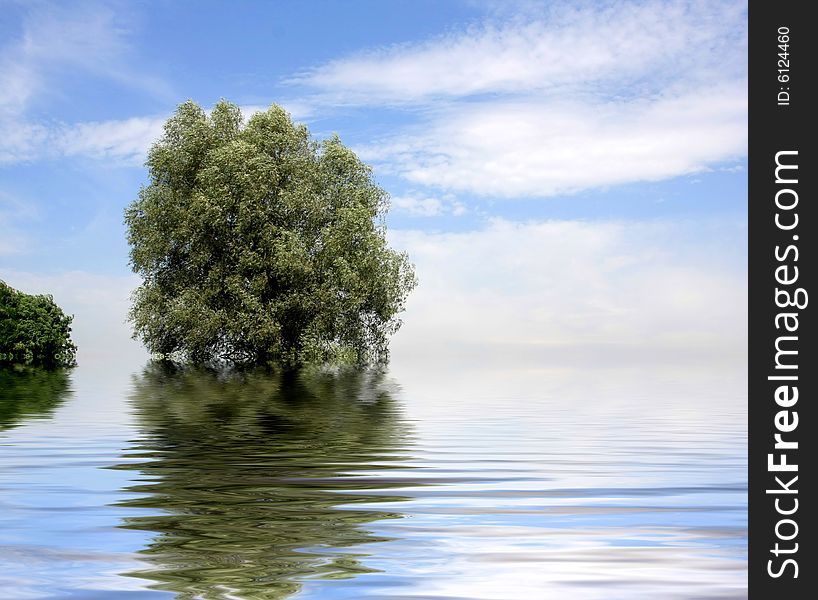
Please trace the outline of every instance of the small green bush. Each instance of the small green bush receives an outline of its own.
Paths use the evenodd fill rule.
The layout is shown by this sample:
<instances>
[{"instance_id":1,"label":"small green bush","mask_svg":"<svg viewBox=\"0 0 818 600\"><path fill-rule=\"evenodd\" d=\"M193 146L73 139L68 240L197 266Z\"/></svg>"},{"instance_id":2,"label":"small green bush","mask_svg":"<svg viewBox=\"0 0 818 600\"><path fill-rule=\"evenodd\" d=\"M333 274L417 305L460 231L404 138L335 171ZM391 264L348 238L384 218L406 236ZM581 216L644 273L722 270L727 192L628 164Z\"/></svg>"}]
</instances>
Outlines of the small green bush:
<instances>
[{"instance_id":1,"label":"small green bush","mask_svg":"<svg viewBox=\"0 0 818 600\"><path fill-rule=\"evenodd\" d=\"M49 368L74 366L76 362L76 347L70 339L72 316L65 315L61 308L55 304L51 295L29 295L14 289L0 279L0 365L17 365L40 366Z\"/></svg>"}]
</instances>

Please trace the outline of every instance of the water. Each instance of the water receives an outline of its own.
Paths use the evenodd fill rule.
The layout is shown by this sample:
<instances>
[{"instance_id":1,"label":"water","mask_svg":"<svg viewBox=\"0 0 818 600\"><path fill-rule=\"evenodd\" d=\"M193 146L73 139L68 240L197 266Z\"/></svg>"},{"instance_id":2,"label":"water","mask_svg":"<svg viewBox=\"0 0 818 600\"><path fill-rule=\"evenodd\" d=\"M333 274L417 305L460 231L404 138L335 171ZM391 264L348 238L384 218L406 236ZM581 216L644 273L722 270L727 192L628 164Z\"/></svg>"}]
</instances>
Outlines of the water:
<instances>
[{"instance_id":1,"label":"water","mask_svg":"<svg viewBox=\"0 0 818 600\"><path fill-rule=\"evenodd\" d=\"M285 377L258 373L228 375L147 367L135 370L91 365L65 373L0 375L0 595L4 598L175 598L342 599L375 598L452 599L746 598L746 412L742 373L678 370L488 368L477 366L394 367L390 373L314 373Z\"/></svg>"}]
</instances>

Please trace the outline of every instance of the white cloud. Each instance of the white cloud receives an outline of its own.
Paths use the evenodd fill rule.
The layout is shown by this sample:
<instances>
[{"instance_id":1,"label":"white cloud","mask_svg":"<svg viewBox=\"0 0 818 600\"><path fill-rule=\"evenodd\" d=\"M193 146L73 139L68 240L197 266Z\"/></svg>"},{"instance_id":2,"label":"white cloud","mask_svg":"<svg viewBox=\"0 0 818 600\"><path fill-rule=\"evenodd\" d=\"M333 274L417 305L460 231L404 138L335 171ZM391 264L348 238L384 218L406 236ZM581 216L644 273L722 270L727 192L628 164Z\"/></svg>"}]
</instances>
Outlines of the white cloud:
<instances>
[{"instance_id":1,"label":"white cloud","mask_svg":"<svg viewBox=\"0 0 818 600\"><path fill-rule=\"evenodd\" d=\"M5 123L6 139L0 146L0 162L12 163L45 158L73 157L77 156L119 161L129 164L142 165L149 147L162 135L164 117L135 117L129 119L54 125L50 127L23 122Z\"/></svg>"},{"instance_id":2,"label":"white cloud","mask_svg":"<svg viewBox=\"0 0 818 600\"><path fill-rule=\"evenodd\" d=\"M55 148L61 155L72 156L80 155L94 158L114 158L141 164L145 159L148 149L162 135L165 118L160 117L136 117L130 119L100 122L79 123L55 133Z\"/></svg>"},{"instance_id":3,"label":"white cloud","mask_svg":"<svg viewBox=\"0 0 818 600\"><path fill-rule=\"evenodd\" d=\"M0 114L0 164L26 161L40 154L47 143L49 132L45 126L14 118L5 118Z\"/></svg>"},{"instance_id":4,"label":"white cloud","mask_svg":"<svg viewBox=\"0 0 818 600\"><path fill-rule=\"evenodd\" d=\"M29 82L28 93L22 99L23 105L33 99L33 94L53 94L54 75L65 70L86 73L115 82L125 87L165 99L172 95L171 86L163 80L134 67L131 39L135 15L123 5L114 7L94 2L72 6L53 3L34 4L27 9L19 39L3 53L5 59L19 66L17 79Z\"/></svg>"},{"instance_id":5,"label":"white cloud","mask_svg":"<svg viewBox=\"0 0 818 600\"><path fill-rule=\"evenodd\" d=\"M0 117L10 114L14 114L22 110L27 104L36 86L35 74L23 64L7 56L0 63Z\"/></svg>"},{"instance_id":6,"label":"white cloud","mask_svg":"<svg viewBox=\"0 0 818 600\"><path fill-rule=\"evenodd\" d=\"M162 98L170 98L170 87L162 80L133 68L129 42L129 13L102 5L90 4L70 7L47 3L27 6L19 36L0 48L0 163L25 161L58 153L65 141L72 142L66 149L84 145L93 153L108 157L111 149L119 148L119 154L127 154L132 148L133 141L109 139L105 148L105 124L91 123L78 126L78 131L67 131L67 126L41 122L31 117L32 108L61 94L59 80L67 74L81 73L108 80L125 87ZM142 118L129 121L131 127ZM92 129L102 129L96 135Z\"/></svg>"},{"instance_id":7,"label":"white cloud","mask_svg":"<svg viewBox=\"0 0 818 600\"><path fill-rule=\"evenodd\" d=\"M430 217L446 215L461 216L467 212L466 206L451 196L447 195L441 198L424 196L415 194L395 196L391 197L391 207L394 212L423 217Z\"/></svg>"},{"instance_id":8,"label":"white cloud","mask_svg":"<svg viewBox=\"0 0 818 600\"><path fill-rule=\"evenodd\" d=\"M702 224L677 224L657 222L600 222L552 221L519 224L497 220L483 229L459 233L430 233L415 231L392 231L391 238L395 246L408 251L417 268L420 285L409 300L404 327L394 340L394 354L400 360L457 355L476 359L483 353L497 362L525 357L538 363L576 367L581 365L727 362L740 365L746 356L746 285L742 226L726 223L704 229Z\"/></svg>"},{"instance_id":9,"label":"white cloud","mask_svg":"<svg viewBox=\"0 0 818 600\"><path fill-rule=\"evenodd\" d=\"M59 94L59 78L71 73L88 74L166 100L175 98L166 82L150 74L134 68L129 38L133 14L94 4L68 7L48 3L27 8L19 36L0 48L0 164L66 156L76 156L119 161L129 164L142 164L149 146L162 134L162 126L167 116L152 115L102 121L71 123L41 122L31 117L32 108ZM309 104L290 102L286 107L296 119L304 118L310 111ZM242 106L243 113L247 117L267 106Z\"/></svg>"},{"instance_id":10,"label":"white cloud","mask_svg":"<svg viewBox=\"0 0 818 600\"><path fill-rule=\"evenodd\" d=\"M702 170L712 163L739 158L747 152L747 90L742 84L696 91L682 97L661 97L621 103L575 104L527 101L474 103L447 111L414 132L408 131L399 137L359 149L362 158L375 162L385 172L397 173L416 183L492 196L545 196L634 181L653 181Z\"/></svg>"},{"instance_id":11,"label":"white cloud","mask_svg":"<svg viewBox=\"0 0 818 600\"><path fill-rule=\"evenodd\" d=\"M443 212L443 204L439 199L427 197L423 198L407 196L397 196L391 198L391 207L398 212L402 212L418 216L440 216Z\"/></svg>"},{"instance_id":12,"label":"white cloud","mask_svg":"<svg viewBox=\"0 0 818 600\"><path fill-rule=\"evenodd\" d=\"M413 183L489 196L546 196L636 181L654 181L702 170L746 155L747 125L746 53L747 21L745 2L688 2L616 1L600 5L556 3L495 24L490 22L419 43L377 49L326 63L292 80L313 89L329 105L411 106L406 113L415 123L401 127L397 134L361 149L364 158L377 163L382 173L401 175Z\"/></svg>"},{"instance_id":13,"label":"white cloud","mask_svg":"<svg viewBox=\"0 0 818 600\"><path fill-rule=\"evenodd\" d=\"M612 86L627 95L683 76L687 78L734 78L743 74L747 29L744 2L613 2L606 5L571 5L558 2L531 21L522 17L500 24L488 23L416 44L395 45L328 62L291 80L319 89L340 102L365 104L423 102L433 98L505 93L598 91L602 85Z\"/></svg>"}]
</instances>

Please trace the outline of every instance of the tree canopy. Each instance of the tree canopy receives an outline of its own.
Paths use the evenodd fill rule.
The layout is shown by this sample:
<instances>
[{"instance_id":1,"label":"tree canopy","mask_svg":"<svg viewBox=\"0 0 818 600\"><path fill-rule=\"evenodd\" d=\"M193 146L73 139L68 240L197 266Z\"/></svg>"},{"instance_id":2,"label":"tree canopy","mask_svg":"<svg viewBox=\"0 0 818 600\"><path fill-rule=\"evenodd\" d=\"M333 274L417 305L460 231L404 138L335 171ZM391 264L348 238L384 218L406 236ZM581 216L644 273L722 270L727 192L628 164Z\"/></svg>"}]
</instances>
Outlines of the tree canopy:
<instances>
[{"instance_id":1,"label":"tree canopy","mask_svg":"<svg viewBox=\"0 0 818 600\"><path fill-rule=\"evenodd\" d=\"M189 100L166 122L163 136L150 150L147 161L150 180L126 211L131 266L144 280L134 294L130 315L135 337L141 338L151 352L201 362L220 360L243 363L382 362L388 357L388 337L398 329L407 294L416 285L413 269L406 256L387 247L384 221L389 195L373 182L371 170L335 136L318 143L303 125L294 124L286 111L277 105L253 115L245 125L239 107L223 100L208 113Z\"/></svg>"},{"instance_id":2,"label":"tree canopy","mask_svg":"<svg viewBox=\"0 0 818 600\"><path fill-rule=\"evenodd\" d=\"M73 317L65 315L50 295L30 295L16 290L0 280L0 365L22 365L52 368L72 366L76 364L76 347L71 340L70 334Z\"/></svg>"}]
</instances>

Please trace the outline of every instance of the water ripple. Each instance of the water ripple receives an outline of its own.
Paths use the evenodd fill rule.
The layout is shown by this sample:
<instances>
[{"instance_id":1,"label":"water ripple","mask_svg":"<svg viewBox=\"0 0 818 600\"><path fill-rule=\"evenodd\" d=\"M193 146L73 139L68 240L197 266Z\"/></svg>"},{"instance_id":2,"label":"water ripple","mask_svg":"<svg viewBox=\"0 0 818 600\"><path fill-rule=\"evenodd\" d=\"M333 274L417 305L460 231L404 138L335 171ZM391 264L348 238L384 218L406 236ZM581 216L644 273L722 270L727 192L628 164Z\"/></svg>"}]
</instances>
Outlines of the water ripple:
<instances>
[{"instance_id":1,"label":"water ripple","mask_svg":"<svg viewBox=\"0 0 818 600\"><path fill-rule=\"evenodd\" d=\"M16 598L345 599L378 598L516 600L569 596L573 599L746 598L746 428L743 404L661 396L661 388L635 413L635 401L612 396L593 401L582 384L536 379L526 395L517 381L514 400L481 384L475 393L438 384L431 394L414 379L400 381L367 372L309 373L286 377L260 373L218 374L151 367L133 378L104 385L79 375L7 383L6 392L17 395L0 421L0 586Z\"/></svg>"}]
</instances>

